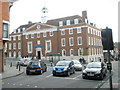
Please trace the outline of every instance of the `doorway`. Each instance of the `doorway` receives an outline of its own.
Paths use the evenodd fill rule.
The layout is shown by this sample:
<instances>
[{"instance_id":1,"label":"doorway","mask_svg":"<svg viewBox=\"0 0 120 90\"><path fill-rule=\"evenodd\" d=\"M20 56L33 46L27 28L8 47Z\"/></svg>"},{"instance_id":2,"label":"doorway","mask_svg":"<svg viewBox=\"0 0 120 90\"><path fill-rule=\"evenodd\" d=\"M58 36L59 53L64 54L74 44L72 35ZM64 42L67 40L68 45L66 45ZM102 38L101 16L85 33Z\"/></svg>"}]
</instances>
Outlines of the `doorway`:
<instances>
[{"instance_id":1,"label":"doorway","mask_svg":"<svg viewBox=\"0 0 120 90\"><path fill-rule=\"evenodd\" d=\"M37 51L38 59L41 59L41 51Z\"/></svg>"}]
</instances>

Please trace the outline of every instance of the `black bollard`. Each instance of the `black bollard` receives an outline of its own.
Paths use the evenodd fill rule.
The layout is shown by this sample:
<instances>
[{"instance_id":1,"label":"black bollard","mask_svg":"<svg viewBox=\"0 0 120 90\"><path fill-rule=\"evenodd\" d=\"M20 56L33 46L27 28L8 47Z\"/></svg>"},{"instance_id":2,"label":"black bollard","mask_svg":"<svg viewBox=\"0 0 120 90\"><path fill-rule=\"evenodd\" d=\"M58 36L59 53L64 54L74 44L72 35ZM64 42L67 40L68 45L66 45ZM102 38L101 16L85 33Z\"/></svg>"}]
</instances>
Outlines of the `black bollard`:
<instances>
[{"instance_id":1,"label":"black bollard","mask_svg":"<svg viewBox=\"0 0 120 90\"><path fill-rule=\"evenodd\" d=\"M16 68L17 69L18 69L19 63L17 63Z\"/></svg>"},{"instance_id":2,"label":"black bollard","mask_svg":"<svg viewBox=\"0 0 120 90\"><path fill-rule=\"evenodd\" d=\"M10 64L10 67L12 67L12 61Z\"/></svg>"},{"instance_id":3,"label":"black bollard","mask_svg":"<svg viewBox=\"0 0 120 90\"><path fill-rule=\"evenodd\" d=\"M21 65L19 63L18 67L19 65L19 70L20 72L20 67Z\"/></svg>"}]
</instances>

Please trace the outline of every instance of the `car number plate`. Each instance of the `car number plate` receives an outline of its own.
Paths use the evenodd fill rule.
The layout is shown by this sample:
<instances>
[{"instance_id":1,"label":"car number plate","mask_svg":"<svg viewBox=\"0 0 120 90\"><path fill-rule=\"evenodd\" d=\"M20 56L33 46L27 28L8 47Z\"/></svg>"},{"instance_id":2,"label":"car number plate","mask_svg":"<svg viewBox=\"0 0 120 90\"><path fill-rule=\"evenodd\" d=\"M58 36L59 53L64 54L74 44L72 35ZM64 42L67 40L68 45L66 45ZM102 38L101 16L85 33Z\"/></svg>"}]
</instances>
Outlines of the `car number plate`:
<instances>
[{"instance_id":1,"label":"car number plate","mask_svg":"<svg viewBox=\"0 0 120 90\"><path fill-rule=\"evenodd\" d=\"M30 72L35 72L35 70L30 70Z\"/></svg>"},{"instance_id":2,"label":"car number plate","mask_svg":"<svg viewBox=\"0 0 120 90\"><path fill-rule=\"evenodd\" d=\"M56 72L61 72L61 70L57 70Z\"/></svg>"},{"instance_id":3,"label":"car number plate","mask_svg":"<svg viewBox=\"0 0 120 90\"><path fill-rule=\"evenodd\" d=\"M94 74L86 74L89 76L94 76Z\"/></svg>"}]
</instances>

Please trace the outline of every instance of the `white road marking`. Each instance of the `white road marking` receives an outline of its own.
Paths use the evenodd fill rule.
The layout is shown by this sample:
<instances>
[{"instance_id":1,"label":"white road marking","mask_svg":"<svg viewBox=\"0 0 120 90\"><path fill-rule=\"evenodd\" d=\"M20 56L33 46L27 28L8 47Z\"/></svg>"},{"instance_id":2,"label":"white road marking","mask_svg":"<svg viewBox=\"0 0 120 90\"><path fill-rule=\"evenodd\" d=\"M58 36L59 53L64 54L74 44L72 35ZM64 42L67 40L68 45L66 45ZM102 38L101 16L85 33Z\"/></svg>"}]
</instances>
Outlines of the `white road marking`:
<instances>
[{"instance_id":1,"label":"white road marking","mask_svg":"<svg viewBox=\"0 0 120 90\"><path fill-rule=\"evenodd\" d=\"M13 85L15 85L14 83Z\"/></svg>"},{"instance_id":2,"label":"white road marking","mask_svg":"<svg viewBox=\"0 0 120 90\"><path fill-rule=\"evenodd\" d=\"M51 75L49 75L45 77L50 77L54 74L49 74Z\"/></svg>"},{"instance_id":3,"label":"white road marking","mask_svg":"<svg viewBox=\"0 0 120 90\"><path fill-rule=\"evenodd\" d=\"M21 87L23 84L20 84Z\"/></svg>"},{"instance_id":4,"label":"white road marking","mask_svg":"<svg viewBox=\"0 0 120 90\"><path fill-rule=\"evenodd\" d=\"M83 75L81 74L77 76L72 79L77 79L79 77Z\"/></svg>"},{"instance_id":5,"label":"white road marking","mask_svg":"<svg viewBox=\"0 0 120 90\"><path fill-rule=\"evenodd\" d=\"M29 87L31 85L26 85Z\"/></svg>"},{"instance_id":6,"label":"white road marking","mask_svg":"<svg viewBox=\"0 0 120 90\"><path fill-rule=\"evenodd\" d=\"M8 84L9 84L9 83L8 82Z\"/></svg>"},{"instance_id":7,"label":"white road marking","mask_svg":"<svg viewBox=\"0 0 120 90\"><path fill-rule=\"evenodd\" d=\"M35 86L36 89L38 86Z\"/></svg>"}]
</instances>

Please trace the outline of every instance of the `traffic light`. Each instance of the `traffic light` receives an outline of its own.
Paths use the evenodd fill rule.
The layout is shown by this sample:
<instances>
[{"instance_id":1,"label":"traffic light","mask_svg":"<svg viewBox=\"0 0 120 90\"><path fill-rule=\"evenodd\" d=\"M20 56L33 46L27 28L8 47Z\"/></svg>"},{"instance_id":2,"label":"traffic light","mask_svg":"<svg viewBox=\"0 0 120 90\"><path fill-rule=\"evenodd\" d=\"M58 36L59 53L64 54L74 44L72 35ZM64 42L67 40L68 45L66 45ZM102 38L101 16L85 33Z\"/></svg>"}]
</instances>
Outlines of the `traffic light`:
<instances>
[{"instance_id":1,"label":"traffic light","mask_svg":"<svg viewBox=\"0 0 120 90\"><path fill-rule=\"evenodd\" d=\"M102 39L103 50L113 50L114 48L113 40L112 33L112 29L111 29L107 27L105 28L107 29L102 29L101 33Z\"/></svg>"}]
</instances>

